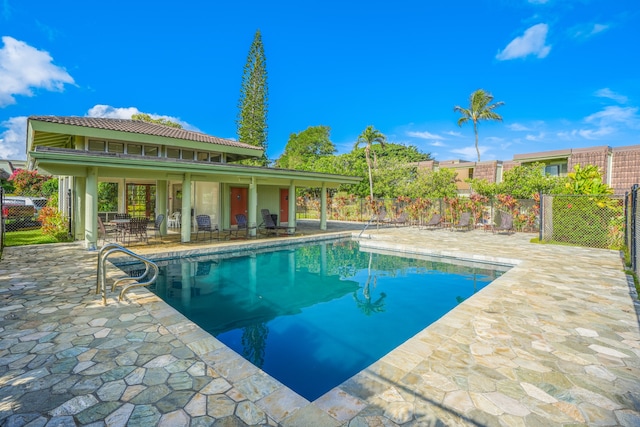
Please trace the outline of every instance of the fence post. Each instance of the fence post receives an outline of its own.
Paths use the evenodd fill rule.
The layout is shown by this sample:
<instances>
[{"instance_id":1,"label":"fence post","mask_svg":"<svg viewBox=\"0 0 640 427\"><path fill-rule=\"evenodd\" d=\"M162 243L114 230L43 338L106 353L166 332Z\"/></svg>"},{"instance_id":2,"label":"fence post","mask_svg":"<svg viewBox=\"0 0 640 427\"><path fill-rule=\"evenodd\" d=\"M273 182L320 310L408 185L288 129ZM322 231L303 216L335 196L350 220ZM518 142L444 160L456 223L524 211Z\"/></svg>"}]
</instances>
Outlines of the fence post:
<instances>
[{"instance_id":1,"label":"fence post","mask_svg":"<svg viewBox=\"0 0 640 427\"><path fill-rule=\"evenodd\" d=\"M634 184L631 191L631 219L630 223L631 227L631 241L629 246L630 252L630 256L632 264L632 269L636 274L638 273L637 256L637 245L638 243L636 235L637 219L638 188L639 188L638 184Z\"/></svg>"},{"instance_id":2,"label":"fence post","mask_svg":"<svg viewBox=\"0 0 640 427\"><path fill-rule=\"evenodd\" d=\"M544 210L543 205L544 207L543 200L543 193L539 191L539 217L540 215L539 222L539 242L541 243L543 240L543 227L544 221L543 223L544 215Z\"/></svg>"}]
</instances>

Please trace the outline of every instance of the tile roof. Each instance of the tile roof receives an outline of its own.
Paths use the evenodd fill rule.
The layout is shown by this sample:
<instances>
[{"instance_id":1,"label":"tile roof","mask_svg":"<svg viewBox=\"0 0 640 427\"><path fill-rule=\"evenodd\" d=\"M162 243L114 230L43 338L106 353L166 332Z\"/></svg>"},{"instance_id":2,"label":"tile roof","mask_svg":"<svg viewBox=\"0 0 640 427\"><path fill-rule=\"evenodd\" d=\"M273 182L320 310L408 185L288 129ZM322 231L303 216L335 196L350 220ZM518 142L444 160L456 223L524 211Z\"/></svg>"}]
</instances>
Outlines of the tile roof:
<instances>
[{"instance_id":1,"label":"tile roof","mask_svg":"<svg viewBox=\"0 0 640 427\"><path fill-rule=\"evenodd\" d=\"M203 133L174 128L168 126L136 120L124 119L69 116L30 116L29 120L39 121L99 129L125 132L179 139L190 141L208 143L257 150L262 150L260 148L247 144L236 141L208 135Z\"/></svg>"}]
</instances>

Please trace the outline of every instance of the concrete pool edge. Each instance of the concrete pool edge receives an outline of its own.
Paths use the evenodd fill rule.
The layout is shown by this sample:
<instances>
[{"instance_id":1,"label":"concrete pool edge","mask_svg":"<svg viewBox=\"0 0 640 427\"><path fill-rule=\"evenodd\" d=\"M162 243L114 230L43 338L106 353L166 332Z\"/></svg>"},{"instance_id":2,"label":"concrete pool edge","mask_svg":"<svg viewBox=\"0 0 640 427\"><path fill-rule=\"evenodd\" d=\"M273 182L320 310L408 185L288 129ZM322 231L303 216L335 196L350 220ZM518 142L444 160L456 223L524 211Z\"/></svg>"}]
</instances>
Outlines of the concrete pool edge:
<instances>
[{"instance_id":1,"label":"concrete pool edge","mask_svg":"<svg viewBox=\"0 0 640 427\"><path fill-rule=\"evenodd\" d=\"M358 396L351 395L348 391L351 384L369 376L378 369L380 363L406 367L414 364L406 356L406 349L417 349L418 340L440 338L444 337L439 332L449 315L461 305L456 307L374 363L313 401L309 401L249 362L236 352L209 334L146 288L138 288L131 291L128 298L142 307L154 318L164 326L225 380L245 393L246 397L278 423L284 423L299 410L306 409L314 419L327 416L336 421L342 422L349 417L354 416L367 404ZM436 251L376 240L356 239L357 233L337 232L320 236L292 237L275 241L259 242L255 244L240 243L218 247L168 252L155 255L153 259L184 258L200 255L238 253L259 249L272 249L297 243L311 243L343 239L358 241L361 246L368 249L379 249L400 256L424 255L479 263L486 265L497 264L515 267L522 261L517 259ZM464 302L474 299L497 281L514 269L510 268L507 272ZM296 416L293 426L300 421Z\"/></svg>"}]
</instances>

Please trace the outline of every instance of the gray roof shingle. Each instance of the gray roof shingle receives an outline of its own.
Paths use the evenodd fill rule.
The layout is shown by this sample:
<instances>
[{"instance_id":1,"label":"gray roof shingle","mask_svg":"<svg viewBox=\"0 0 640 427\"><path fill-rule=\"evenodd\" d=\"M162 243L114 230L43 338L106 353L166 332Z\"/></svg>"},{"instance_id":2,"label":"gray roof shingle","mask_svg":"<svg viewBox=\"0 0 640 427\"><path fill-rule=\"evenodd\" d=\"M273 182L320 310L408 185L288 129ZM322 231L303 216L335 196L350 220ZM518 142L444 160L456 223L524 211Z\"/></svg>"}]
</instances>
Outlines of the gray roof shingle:
<instances>
[{"instance_id":1,"label":"gray roof shingle","mask_svg":"<svg viewBox=\"0 0 640 427\"><path fill-rule=\"evenodd\" d=\"M211 143L226 146L257 150L261 148L236 141L208 135L203 133L174 128L168 126L136 120L124 119L69 116L30 116L29 120L39 121L98 129L127 132L147 135L165 137L197 142Z\"/></svg>"}]
</instances>

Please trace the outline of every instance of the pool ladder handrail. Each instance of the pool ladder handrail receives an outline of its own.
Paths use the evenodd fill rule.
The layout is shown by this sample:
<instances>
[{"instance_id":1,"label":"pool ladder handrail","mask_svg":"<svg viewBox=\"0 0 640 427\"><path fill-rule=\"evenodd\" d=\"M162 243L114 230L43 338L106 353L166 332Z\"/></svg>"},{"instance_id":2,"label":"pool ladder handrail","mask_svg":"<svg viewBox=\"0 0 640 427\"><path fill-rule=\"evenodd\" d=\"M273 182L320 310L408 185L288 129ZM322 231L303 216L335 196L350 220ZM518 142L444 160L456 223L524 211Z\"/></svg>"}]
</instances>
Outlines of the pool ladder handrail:
<instances>
[{"instance_id":1,"label":"pool ladder handrail","mask_svg":"<svg viewBox=\"0 0 640 427\"><path fill-rule=\"evenodd\" d=\"M358 238L360 238L364 232L369 226L372 222L376 221L377 223L378 219L377 216L374 216L366 222L364 227L361 231L358 236Z\"/></svg>"},{"instance_id":2,"label":"pool ladder handrail","mask_svg":"<svg viewBox=\"0 0 640 427\"><path fill-rule=\"evenodd\" d=\"M135 277L126 277L115 280L110 291L114 292L117 286L122 283L128 281L136 282L122 287L119 297L119 301L122 301L125 293L131 289L137 287L147 286L155 282L159 274L159 269L156 263L142 256L131 251L116 243L106 243L100 250L98 256L96 290L96 294L102 292L103 305L106 305L106 286L105 282L106 268L105 266L106 260L111 253L121 252L141 261L145 264L145 270L142 275ZM137 282L149 273L150 269L154 270L151 278L143 282Z\"/></svg>"}]
</instances>

